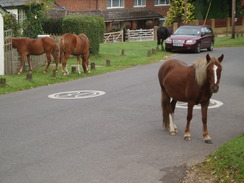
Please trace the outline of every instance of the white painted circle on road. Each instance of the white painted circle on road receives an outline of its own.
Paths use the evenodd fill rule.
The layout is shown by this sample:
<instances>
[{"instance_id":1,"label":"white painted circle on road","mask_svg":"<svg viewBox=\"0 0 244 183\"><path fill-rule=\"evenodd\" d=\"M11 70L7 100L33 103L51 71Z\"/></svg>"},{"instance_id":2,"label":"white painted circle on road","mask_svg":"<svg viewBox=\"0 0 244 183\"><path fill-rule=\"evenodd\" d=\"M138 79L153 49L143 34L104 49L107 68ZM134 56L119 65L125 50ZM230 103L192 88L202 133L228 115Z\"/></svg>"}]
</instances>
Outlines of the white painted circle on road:
<instances>
[{"instance_id":1,"label":"white painted circle on road","mask_svg":"<svg viewBox=\"0 0 244 183\"><path fill-rule=\"evenodd\" d=\"M54 99L84 99L89 98L96 97L106 94L106 93L102 91L90 90L81 90L79 91L69 91L57 93L48 95L49 98Z\"/></svg>"},{"instance_id":2,"label":"white painted circle on road","mask_svg":"<svg viewBox=\"0 0 244 183\"><path fill-rule=\"evenodd\" d=\"M208 108L217 108L223 105L224 104L220 101L212 99L210 99L210 103ZM187 103L181 102L177 102L176 107L179 108L187 108ZM196 105L195 104L194 109L201 109L201 105Z\"/></svg>"}]
</instances>

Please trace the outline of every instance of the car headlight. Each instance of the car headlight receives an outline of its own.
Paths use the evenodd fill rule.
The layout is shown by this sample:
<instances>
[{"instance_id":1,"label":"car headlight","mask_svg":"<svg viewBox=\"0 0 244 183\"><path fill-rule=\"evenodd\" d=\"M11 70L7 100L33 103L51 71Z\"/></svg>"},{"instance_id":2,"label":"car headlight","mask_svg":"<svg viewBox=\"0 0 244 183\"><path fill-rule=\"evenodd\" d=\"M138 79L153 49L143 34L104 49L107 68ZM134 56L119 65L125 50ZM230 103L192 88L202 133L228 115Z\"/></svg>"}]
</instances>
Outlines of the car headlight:
<instances>
[{"instance_id":1,"label":"car headlight","mask_svg":"<svg viewBox=\"0 0 244 183\"><path fill-rule=\"evenodd\" d=\"M164 41L167 43L171 44L172 43L172 39L169 37Z\"/></svg>"},{"instance_id":2,"label":"car headlight","mask_svg":"<svg viewBox=\"0 0 244 183\"><path fill-rule=\"evenodd\" d=\"M188 44L192 45L190 44L195 44L196 42L196 40L188 40L184 43Z\"/></svg>"}]
</instances>

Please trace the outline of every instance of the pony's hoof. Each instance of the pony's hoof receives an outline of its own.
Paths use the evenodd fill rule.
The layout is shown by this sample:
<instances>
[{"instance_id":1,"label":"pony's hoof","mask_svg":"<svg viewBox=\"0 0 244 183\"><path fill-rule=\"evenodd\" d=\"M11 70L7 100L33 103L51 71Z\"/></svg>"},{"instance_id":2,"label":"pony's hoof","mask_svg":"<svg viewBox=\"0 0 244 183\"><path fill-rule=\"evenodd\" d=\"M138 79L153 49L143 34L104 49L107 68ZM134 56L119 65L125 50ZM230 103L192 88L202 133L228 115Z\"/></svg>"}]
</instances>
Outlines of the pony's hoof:
<instances>
[{"instance_id":1,"label":"pony's hoof","mask_svg":"<svg viewBox=\"0 0 244 183\"><path fill-rule=\"evenodd\" d=\"M171 131L170 130L169 135L174 136L178 133L175 131Z\"/></svg>"},{"instance_id":2,"label":"pony's hoof","mask_svg":"<svg viewBox=\"0 0 244 183\"><path fill-rule=\"evenodd\" d=\"M43 73L46 74L47 73L46 69Z\"/></svg>"},{"instance_id":3,"label":"pony's hoof","mask_svg":"<svg viewBox=\"0 0 244 183\"><path fill-rule=\"evenodd\" d=\"M192 140L190 136L186 136L185 135L184 140L189 141L191 141Z\"/></svg>"},{"instance_id":4,"label":"pony's hoof","mask_svg":"<svg viewBox=\"0 0 244 183\"><path fill-rule=\"evenodd\" d=\"M210 140L212 139L208 139L204 141L206 142L205 143L209 144L213 144L214 143Z\"/></svg>"}]
</instances>

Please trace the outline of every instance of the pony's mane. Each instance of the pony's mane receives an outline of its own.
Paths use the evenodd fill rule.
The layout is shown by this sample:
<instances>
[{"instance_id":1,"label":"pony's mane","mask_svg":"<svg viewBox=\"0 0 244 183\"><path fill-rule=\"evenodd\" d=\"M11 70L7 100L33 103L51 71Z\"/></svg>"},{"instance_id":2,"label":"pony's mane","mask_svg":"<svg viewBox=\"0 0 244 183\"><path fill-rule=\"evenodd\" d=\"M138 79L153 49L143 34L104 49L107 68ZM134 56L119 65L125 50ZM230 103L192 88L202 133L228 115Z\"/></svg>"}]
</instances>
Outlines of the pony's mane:
<instances>
[{"instance_id":1,"label":"pony's mane","mask_svg":"<svg viewBox=\"0 0 244 183\"><path fill-rule=\"evenodd\" d=\"M207 68L210 64L214 62L218 62L218 60L212 57L211 56L211 61L209 62L206 61L206 58L201 58L197 60L194 64L195 70L195 74L196 80L198 84L198 85L202 86L205 81L207 77Z\"/></svg>"}]
</instances>

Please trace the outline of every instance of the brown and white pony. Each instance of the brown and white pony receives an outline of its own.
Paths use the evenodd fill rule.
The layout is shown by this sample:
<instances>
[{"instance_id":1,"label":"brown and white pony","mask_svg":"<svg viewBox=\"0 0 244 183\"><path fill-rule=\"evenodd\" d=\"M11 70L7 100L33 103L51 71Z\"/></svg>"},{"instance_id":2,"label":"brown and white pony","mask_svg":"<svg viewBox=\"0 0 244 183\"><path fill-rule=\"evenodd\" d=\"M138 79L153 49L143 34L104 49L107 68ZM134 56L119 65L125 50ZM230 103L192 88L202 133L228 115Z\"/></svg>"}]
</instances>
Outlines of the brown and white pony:
<instances>
[{"instance_id":1,"label":"brown and white pony","mask_svg":"<svg viewBox=\"0 0 244 183\"><path fill-rule=\"evenodd\" d=\"M44 73L46 73L51 62L51 55L53 56L56 64L56 71L58 71L59 53L59 47L57 43L56 44L56 40L50 37L45 37L41 38L33 39L26 37L21 37L19 38L12 38L12 47L17 49L17 50L21 56L21 65L18 74L22 73L24 62L25 64L25 59L27 55L27 57L29 68L30 73L32 70L30 55L41 55L44 53L46 53L47 61L48 62L45 71L44 69Z\"/></svg>"},{"instance_id":2,"label":"brown and white pony","mask_svg":"<svg viewBox=\"0 0 244 183\"><path fill-rule=\"evenodd\" d=\"M207 112L210 100L212 94L218 92L221 75L222 68L221 63L225 55L221 55L218 59L214 57L210 57L208 53L205 58L197 60L192 66L188 66L185 62L178 60L169 60L164 63L159 70L158 74L159 82L161 87L162 99L161 103L163 115L163 125L165 129L169 129L170 135L175 135L177 132L177 128L174 122L173 115L177 101L187 102L188 104L187 122L185 130L184 139L188 141L192 140L191 139L190 130L190 122L192 118L192 113L194 105L201 104L202 117L203 127L203 136L206 143L212 143L211 139L208 132L207 123Z\"/></svg>"},{"instance_id":3,"label":"brown and white pony","mask_svg":"<svg viewBox=\"0 0 244 183\"><path fill-rule=\"evenodd\" d=\"M70 56L71 55L77 56L78 70L79 74L80 72L80 58L82 55L82 66L85 73L89 73L90 72L88 68L89 60L89 54L90 44L89 40L85 34L75 35L76 34L66 33L60 39L60 61L62 64L62 72L64 75L69 74L66 66L67 60Z\"/></svg>"}]
</instances>

